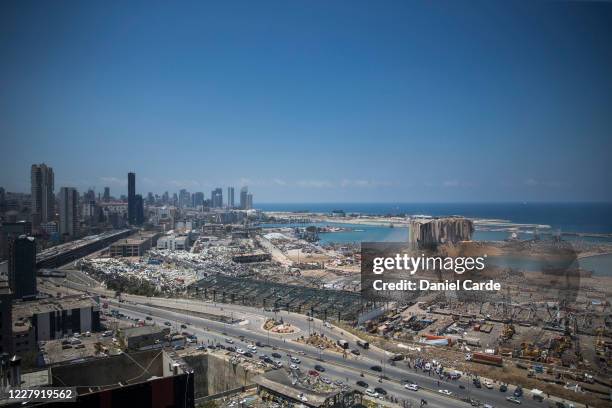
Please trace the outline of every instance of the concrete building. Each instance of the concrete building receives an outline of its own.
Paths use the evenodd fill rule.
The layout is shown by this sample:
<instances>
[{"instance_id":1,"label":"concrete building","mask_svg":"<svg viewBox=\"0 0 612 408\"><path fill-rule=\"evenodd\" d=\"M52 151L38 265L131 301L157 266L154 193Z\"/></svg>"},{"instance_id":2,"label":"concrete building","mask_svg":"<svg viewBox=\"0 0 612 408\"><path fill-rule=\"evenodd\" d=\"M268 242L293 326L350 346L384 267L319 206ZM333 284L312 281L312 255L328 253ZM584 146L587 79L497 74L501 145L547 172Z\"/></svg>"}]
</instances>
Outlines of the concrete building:
<instances>
[{"instance_id":1,"label":"concrete building","mask_svg":"<svg viewBox=\"0 0 612 408\"><path fill-rule=\"evenodd\" d=\"M55 199L54 194L54 173L52 168L44 164L33 164L31 167L31 189L32 211L32 222L36 228L39 224L54 220L55 217L54 208Z\"/></svg>"},{"instance_id":2,"label":"concrete building","mask_svg":"<svg viewBox=\"0 0 612 408\"><path fill-rule=\"evenodd\" d=\"M228 187L227 192L227 207L231 209L234 208L235 204L235 192L234 187Z\"/></svg>"},{"instance_id":3,"label":"concrete building","mask_svg":"<svg viewBox=\"0 0 612 408\"><path fill-rule=\"evenodd\" d=\"M128 222L133 225L136 223L136 207L135 173L129 171L128 176Z\"/></svg>"},{"instance_id":4,"label":"concrete building","mask_svg":"<svg viewBox=\"0 0 612 408\"><path fill-rule=\"evenodd\" d=\"M9 246L8 269L9 284L15 299L36 297L37 292L36 283L36 245L35 238L30 236L22 235L17 238L10 241Z\"/></svg>"},{"instance_id":5,"label":"concrete building","mask_svg":"<svg viewBox=\"0 0 612 408\"><path fill-rule=\"evenodd\" d=\"M24 374L20 380L26 388L43 387L75 387L77 395L76 400L67 405L75 408L96 407L115 408L134 407L145 408L170 407L193 408L195 403L194 398L194 373L187 364L166 352L155 349L91 359L52 366L47 369ZM66 407L67 402L46 402L44 407Z\"/></svg>"},{"instance_id":6,"label":"concrete building","mask_svg":"<svg viewBox=\"0 0 612 408\"><path fill-rule=\"evenodd\" d=\"M78 216L78 193L75 188L67 187L62 187L60 190L60 207L59 216L60 220L59 229L60 235L67 237L73 237L77 235L79 223Z\"/></svg>"},{"instance_id":7,"label":"concrete building","mask_svg":"<svg viewBox=\"0 0 612 408\"><path fill-rule=\"evenodd\" d=\"M172 234L170 235L164 236L158 239L156 247L158 249L181 250L189 250L190 245L191 243L188 235L178 235Z\"/></svg>"},{"instance_id":8,"label":"concrete building","mask_svg":"<svg viewBox=\"0 0 612 408\"><path fill-rule=\"evenodd\" d=\"M110 187L104 187L103 201L106 202L110 201Z\"/></svg>"},{"instance_id":9,"label":"concrete building","mask_svg":"<svg viewBox=\"0 0 612 408\"><path fill-rule=\"evenodd\" d=\"M135 236L120 240L114 243L110 247L110 257L140 257L155 244L152 242L156 239L156 235L141 235L139 236Z\"/></svg>"},{"instance_id":10,"label":"concrete building","mask_svg":"<svg viewBox=\"0 0 612 408\"><path fill-rule=\"evenodd\" d=\"M86 296L79 295L70 297L41 299L33 301L15 302L12 309L14 345L19 349L36 350L36 342L57 339L77 333L96 332L101 331L99 305L91 298ZM30 344L23 344L28 338Z\"/></svg>"},{"instance_id":11,"label":"concrete building","mask_svg":"<svg viewBox=\"0 0 612 408\"><path fill-rule=\"evenodd\" d=\"M0 354L5 353L12 353L12 294L7 280L2 280L0 283Z\"/></svg>"},{"instance_id":12,"label":"concrete building","mask_svg":"<svg viewBox=\"0 0 612 408\"><path fill-rule=\"evenodd\" d=\"M17 222L5 222L0 225L0 259L8 259L8 248L10 240L14 239L22 235L32 235L32 223L28 221L21 221Z\"/></svg>"},{"instance_id":13,"label":"concrete building","mask_svg":"<svg viewBox=\"0 0 612 408\"><path fill-rule=\"evenodd\" d=\"M121 330L119 336L123 339L128 350L139 350L159 346L161 347L166 337L170 332L170 328L153 325L145 325L147 326L127 328Z\"/></svg>"},{"instance_id":14,"label":"concrete building","mask_svg":"<svg viewBox=\"0 0 612 408\"><path fill-rule=\"evenodd\" d=\"M248 186L245 186L241 188L240 195L240 209L244 209L242 210L248 209L247 199L248 193Z\"/></svg>"},{"instance_id":15,"label":"concrete building","mask_svg":"<svg viewBox=\"0 0 612 408\"><path fill-rule=\"evenodd\" d=\"M145 219L144 206L144 202L142 196L139 194L135 196L135 225L141 225L144 223Z\"/></svg>"},{"instance_id":16,"label":"concrete building","mask_svg":"<svg viewBox=\"0 0 612 408\"><path fill-rule=\"evenodd\" d=\"M223 195L222 188L218 188L214 189L211 194L211 206L214 208L221 208L223 205Z\"/></svg>"}]
</instances>

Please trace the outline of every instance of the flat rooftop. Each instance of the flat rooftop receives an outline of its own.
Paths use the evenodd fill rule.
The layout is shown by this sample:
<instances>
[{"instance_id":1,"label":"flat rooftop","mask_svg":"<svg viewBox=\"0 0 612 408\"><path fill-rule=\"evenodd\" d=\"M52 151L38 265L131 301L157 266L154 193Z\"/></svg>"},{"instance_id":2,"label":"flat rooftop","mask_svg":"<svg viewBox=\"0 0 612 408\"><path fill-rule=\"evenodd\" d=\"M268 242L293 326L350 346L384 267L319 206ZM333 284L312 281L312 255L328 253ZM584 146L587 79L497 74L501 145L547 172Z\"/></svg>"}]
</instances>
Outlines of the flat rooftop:
<instances>
[{"instance_id":1,"label":"flat rooftop","mask_svg":"<svg viewBox=\"0 0 612 408\"><path fill-rule=\"evenodd\" d=\"M53 311L72 310L72 309L90 307L98 305L93 298L85 295L78 295L74 296L68 296L60 298L52 298L40 299L29 301L18 301L13 304L13 319L24 318L28 318L36 314L45 313Z\"/></svg>"}]
</instances>

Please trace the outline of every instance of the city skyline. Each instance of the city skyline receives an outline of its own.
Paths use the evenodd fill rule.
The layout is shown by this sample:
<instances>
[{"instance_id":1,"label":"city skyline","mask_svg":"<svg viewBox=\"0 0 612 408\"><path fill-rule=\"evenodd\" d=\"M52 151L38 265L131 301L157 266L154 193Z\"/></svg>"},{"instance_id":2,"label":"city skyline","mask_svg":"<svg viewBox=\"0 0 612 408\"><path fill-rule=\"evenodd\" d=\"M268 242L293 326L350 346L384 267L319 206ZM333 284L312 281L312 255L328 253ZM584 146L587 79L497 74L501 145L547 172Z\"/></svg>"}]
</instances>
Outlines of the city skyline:
<instances>
[{"instance_id":1,"label":"city skyline","mask_svg":"<svg viewBox=\"0 0 612 408\"><path fill-rule=\"evenodd\" d=\"M127 189L125 175L129 171L140 173L139 193L187 190L208 192L217 187L248 185L257 191L257 202L411 202L612 201L612 163L608 158L612 128L612 52L603 39L611 37L612 4L593 2L474 2L478 7L463 7L452 2L403 4L396 1L374 11L365 3L319 3L307 8L280 3L221 5L187 1L179 6L162 3L124 5L63 3L57 5L14 2L1 5L0 22L8 34L0 39L2 99L0 128L5 152L0 179L6 191L28 192L27 163L50 163L56 173L55 187Z\"/></svg>"}]
</instances>

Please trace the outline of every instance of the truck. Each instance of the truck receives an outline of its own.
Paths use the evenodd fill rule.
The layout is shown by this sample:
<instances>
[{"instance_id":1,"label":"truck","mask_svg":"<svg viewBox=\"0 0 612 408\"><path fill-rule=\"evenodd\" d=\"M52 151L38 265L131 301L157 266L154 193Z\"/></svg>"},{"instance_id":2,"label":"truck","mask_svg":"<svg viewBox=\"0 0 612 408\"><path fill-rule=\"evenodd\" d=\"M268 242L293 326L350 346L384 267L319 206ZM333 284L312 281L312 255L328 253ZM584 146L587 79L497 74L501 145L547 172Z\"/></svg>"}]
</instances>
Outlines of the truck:
<instances>
[{"instance_id":1,"label":"truck","mask_svg":"<svg viewBox=\"0 0 612 408\"><path fill-rule=\"evenodd\" d=\"M345 349L345 350L349 348L349 344L348 341L344 340L338 340L337 343L341 348Z\"/></svg>"},{"instance_id":2,"label":"truck","mask_svg":"<svg viewBox=\"0 0 612 408\"><path fill-rule=\"evenodd\" d=\"M357 340L356 344L364 349L368 349L369 347L369 343L365 341L359 340Z\"/></svg>"},{"instance_id":3,"label":"truck","mask_svg":"<svg viewBox=\"0 0 612 408\"><path fill-rule=\"evenodd\" d=\"M476 352L471 355L471 361L486 364L498 366L503 366L503 361L502 357L498 355L494 355L483 353Z\"/></svg>"}]
</instances>

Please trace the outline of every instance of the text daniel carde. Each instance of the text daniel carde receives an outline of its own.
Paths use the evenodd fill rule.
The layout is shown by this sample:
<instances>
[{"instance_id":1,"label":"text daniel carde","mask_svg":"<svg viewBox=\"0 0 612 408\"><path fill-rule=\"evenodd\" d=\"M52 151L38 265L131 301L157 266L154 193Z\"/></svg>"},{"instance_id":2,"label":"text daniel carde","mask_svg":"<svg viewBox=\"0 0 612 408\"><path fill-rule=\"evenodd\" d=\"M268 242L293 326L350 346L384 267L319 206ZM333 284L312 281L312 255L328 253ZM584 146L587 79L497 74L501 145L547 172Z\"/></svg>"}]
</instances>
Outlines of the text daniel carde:
<instances>
[{"instance_id":1,"label":"text daniel carde","mask_svg":"<svg viewBox=\"0 0 612 408\"><path fill-rule=\"evenodd\" d=\"M485 267L484 261L487 255L480 257L427 257L423 255L419 257L413 257L406 254L396 254L395 257L374 257L372 272L376 275L382 275L385 270L406 271L412 276L419 270L439 270L452 271L457 274L461 274L471 271L482 271ZM475 282L469 279L453 281L434 282L424 279L419 280L419 282L403 279L397 282L385 282L381 279L373 281L373 288L378 291L433 290L445 291L450 290L466 290L470 291L479 290L496 291L501 289L501 284L492 280L484 282Z\"/></svg>"}]
</instances>

